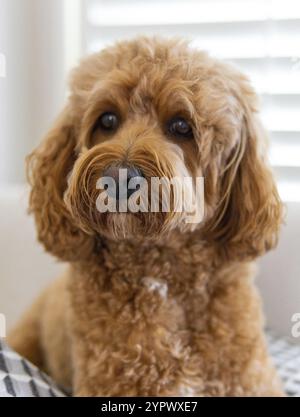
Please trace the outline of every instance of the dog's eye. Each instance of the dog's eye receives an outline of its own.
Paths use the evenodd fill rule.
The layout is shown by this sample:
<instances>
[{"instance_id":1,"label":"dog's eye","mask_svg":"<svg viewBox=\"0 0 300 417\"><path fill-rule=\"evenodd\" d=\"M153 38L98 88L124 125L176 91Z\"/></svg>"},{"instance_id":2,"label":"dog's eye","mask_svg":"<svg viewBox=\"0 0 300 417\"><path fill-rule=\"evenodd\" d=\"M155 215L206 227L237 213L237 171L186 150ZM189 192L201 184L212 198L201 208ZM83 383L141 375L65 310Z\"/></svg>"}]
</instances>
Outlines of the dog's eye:
<instances>
[{"instance_id":1,"label":"dog's eye","mask_svg":"<svg viewBox=\"0 0 300 417\"><path fill-rule=\"evenodd\" d=\"M180 117L178 117L171 119L168 124L168 132L172 135L177 137L192 138L193 136L193 131L191 126L190 125L184 118Z\"/></svg>"},{"instance_id":2,"label":"dog's eye","mask_svg":"<svg viewBox=\"0 0 300 417\"><path fill-rule=\"evenodd\" d=\"M108 131L112 131L116 130L119 124L119 120L117 115L115 113L111 112L105 112L107 113L103 113L99 118L96 126L104 130Z\"/></svg>"}]
</instances>

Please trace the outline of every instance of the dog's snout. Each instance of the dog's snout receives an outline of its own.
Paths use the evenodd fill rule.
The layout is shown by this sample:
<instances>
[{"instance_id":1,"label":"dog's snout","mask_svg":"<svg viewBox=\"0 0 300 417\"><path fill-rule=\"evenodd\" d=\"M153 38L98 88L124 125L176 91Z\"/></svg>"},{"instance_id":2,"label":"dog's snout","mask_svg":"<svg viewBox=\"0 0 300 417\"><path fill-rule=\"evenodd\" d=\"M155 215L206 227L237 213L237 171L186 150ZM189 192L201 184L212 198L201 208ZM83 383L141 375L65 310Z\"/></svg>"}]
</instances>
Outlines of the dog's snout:
<instances>
[{"instance_id":1,"label":"dog's snout","mask_svg":"<svg viewBox=\"0 0 300 417\"><path fill-rule=\"evenodd\" d=\"M144 178L143 172L137 167L133 166L126 165L111 165L106 168L103 173L104 176L112 178L115 182L116 186L116 195L115 197L117 200L126 198L127 199L134 193L138 190L140 186L139 181L140 179ZM130 181L134 179L136 180L136 184Z\"/></svg>"}]
</instances>

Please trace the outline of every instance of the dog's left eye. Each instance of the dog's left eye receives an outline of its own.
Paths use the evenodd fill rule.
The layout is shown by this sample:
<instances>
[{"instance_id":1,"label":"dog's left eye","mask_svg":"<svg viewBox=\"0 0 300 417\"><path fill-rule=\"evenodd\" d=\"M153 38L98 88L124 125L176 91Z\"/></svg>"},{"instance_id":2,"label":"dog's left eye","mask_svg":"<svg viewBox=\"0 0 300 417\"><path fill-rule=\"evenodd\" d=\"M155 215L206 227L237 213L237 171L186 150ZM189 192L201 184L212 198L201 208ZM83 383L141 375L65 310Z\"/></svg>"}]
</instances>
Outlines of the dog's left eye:
<instances>
[{"instance_id":1,"label":"dog's left eye","mask_svg":"<svg viewBox=\"0 0 300 417\"><path fill-rule=\"evenodd\" d=\"M99 127L104 130L108 131L112 131L116 130L119 124L119 120L117 115L115 113L111 112L105 112L107 113L103 113L99 118L97 122L97 127Z\"/></svg>"},{"instance_id":2,"label":"dog's left eye","mask_svg":"<svg viewBox=\"0 0 300 417\"><path fill-rule=\"evenodd\" d=\"M171 119L168 124L168 132L172 135L177 137L192 138L193 136L193 131L191 126L190 125L184 118L180 117L176 117L176 118Z\"/></svg>"}]
</instances>

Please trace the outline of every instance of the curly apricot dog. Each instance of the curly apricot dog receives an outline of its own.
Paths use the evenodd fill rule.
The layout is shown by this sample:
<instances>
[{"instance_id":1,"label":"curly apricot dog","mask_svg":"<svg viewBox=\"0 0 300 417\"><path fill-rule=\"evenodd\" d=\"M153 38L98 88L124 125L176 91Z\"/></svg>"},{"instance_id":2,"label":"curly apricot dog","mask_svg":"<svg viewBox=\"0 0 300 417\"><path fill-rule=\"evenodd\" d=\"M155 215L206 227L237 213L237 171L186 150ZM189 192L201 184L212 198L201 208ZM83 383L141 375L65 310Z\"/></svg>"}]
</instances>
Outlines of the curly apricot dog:
<instances>
[{"instance_id":1,"label":"curly apricot dog","mask_svg":"<svg viewBox=\"0 0 300 417\"><path fill-rule=\"evenodd\" d=\"M263 332L261 302L253 283L253 260L275 246L282 218L282 206L270 171L265 160L265 134L257 117L257 98L246 77L230 66L193 49L178 40L140 38L132 41L122 42L87 58L74 71L71 78L71 93L65 109L43 143L28 157L29 177L31 185L30 210L34 214L39 238L47 250L61 260L69 262L68 271L38 299L9 337L10 344L19 352L44 369L59 383L72 389L74 396L168 396L187 395L210 396L271 396L283 395L275 370L269 357ZM101 175L118 171L120 167L129 169L129 177L141 176L149 182L151 177L169 178L188 174L192 178L205 177L204 218L198 224L185 222L184 213L156 212L101 213L96 209L97 181Z\"/></svg>"}]
</instances>

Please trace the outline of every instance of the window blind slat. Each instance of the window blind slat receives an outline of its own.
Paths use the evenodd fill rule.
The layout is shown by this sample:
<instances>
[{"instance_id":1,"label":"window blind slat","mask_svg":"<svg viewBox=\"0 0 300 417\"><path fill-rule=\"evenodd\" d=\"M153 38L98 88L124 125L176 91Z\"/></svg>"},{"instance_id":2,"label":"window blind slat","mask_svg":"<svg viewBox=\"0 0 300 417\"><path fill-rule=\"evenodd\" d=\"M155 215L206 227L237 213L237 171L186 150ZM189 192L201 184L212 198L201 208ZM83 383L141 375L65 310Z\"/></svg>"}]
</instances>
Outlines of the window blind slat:
<instances>
[{"instance_id":1,"label":"window blind slat","mask_svg":"<svg viewBox=\"0 0 300 417\"><path fill-rule=\"evenodd\" d=\"M280 167L300 167L300 140L299 144L291 145L285 144L275 145L273 144L270 149L270 161L272 165Z\"/></svg>"},{"instance_id":2,"label":"window blind slat","mask_svg":"<svg viewBox=\"0 0 300 417\"><path fill-rule=\"evenodd\" d=\"M300 201L300 168L292 167L280 166L274 168L274 172L276 177L278 181L278 186L281 197L284 201Z\"/></svg>"},{"instance_id":3,"label":"window blind slat","mask_svg":"<svg viewBox=\"0 0 300 417\"><path fill-rule=\"evenodd\" d=\"M232 60L254 58L264 58L268 57L279 58L291 58L295 59L300 57L300 36L289 38L281 42L273 41L267 49L263 39L239 39L235 37L230 40L222 39L214 40L216 39L195 38L190 44L196 48L212 52L214 56L224 59ZM119 35L117 29L112 36L108 36L104 31L99 33L98 37L96 37L89 43L88 52L94 52L108 45L117 40L121 39L121 34L125 32L120 29ZM127 38L131 38L135 36L144 35L152 35L172 36L168 31L164 30L159 31L151 30L148 31L143 30L139 31L125 31L128 33ZM177 31L177 37L181 36L189 39L190 37L186 34Z\"/></svg>"}]
</instances>

